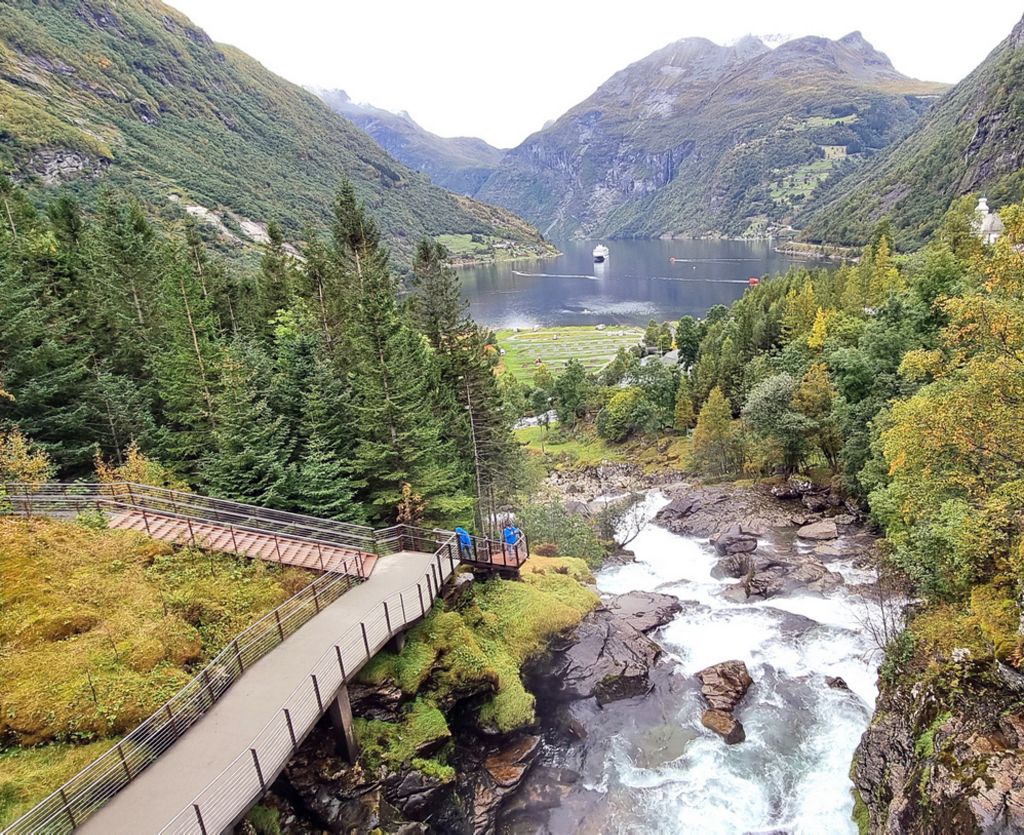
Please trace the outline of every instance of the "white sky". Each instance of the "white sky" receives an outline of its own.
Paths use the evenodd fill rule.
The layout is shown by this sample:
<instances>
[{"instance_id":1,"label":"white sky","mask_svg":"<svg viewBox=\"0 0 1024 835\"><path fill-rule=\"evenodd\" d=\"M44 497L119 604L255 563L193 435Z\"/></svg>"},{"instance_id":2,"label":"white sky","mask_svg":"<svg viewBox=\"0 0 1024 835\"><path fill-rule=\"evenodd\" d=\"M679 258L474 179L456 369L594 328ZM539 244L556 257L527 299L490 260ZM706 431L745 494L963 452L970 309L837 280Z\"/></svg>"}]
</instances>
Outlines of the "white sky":
<instances>
[{"instance_id":1,"label":"white sky","mask_svg":"<svg viewBox=\"0 0 1024 835\"><path fill-rule=\"evenodd\" d=\"M837 38L857 28L905 74L929 80L956 82L966 75L1008 34L1023 12L1019 2L996 0L975 4L924 2L920 0L781 0L720 0L700 3L663 0L511 0L498 4L480 0L168 0L218 41L238 46L284 77L296 83L345 89L353 99L392 110L406 110L425 128L446 136L479 136L496 145L509 148L583 99L614 72L670 42L686 36L703 36L724 44L747 34L814 34Z\"/></svg>"}]
</instances>

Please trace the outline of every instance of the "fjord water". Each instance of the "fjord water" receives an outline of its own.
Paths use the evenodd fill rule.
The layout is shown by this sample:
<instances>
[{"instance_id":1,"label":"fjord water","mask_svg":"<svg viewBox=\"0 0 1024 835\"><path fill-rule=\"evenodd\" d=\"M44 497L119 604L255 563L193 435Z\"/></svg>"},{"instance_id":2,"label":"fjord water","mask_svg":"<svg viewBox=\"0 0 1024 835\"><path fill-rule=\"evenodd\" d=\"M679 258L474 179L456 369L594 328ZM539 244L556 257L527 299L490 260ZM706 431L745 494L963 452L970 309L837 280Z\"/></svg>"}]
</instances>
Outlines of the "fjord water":
<instances>
[{"instance_id":1,"label":"fjord water","mask_svg":"<svg viewBox=\"0 0 1024 835\"><path fill-rule=\"evenodd\" d=\"M614 240L605 242L611 253L605 264L593 264L592 251L598 241L573 241L556 244L563 255L550 259L496 263L460 269L462 288L474 319L494 328L588 324L644 324L652 318L664 322L687 314L702 317L711 306L730 303L741 296L751 278L784 272L797 261L777 254L769 241L691 240Z\"/></svg>"},{"instance_id":2,"label":"fjord water","mask_svg":"<svg viewBox=\"0 0 1024 835\"><path fill-rule=\"evenodd\" d=\"M663 648L673 669L673 682L654 695L657 704L606 713L619 727L590 727L582 777L587 789L601 793L600 824L584 831L607 833L657 832L662 833L855 833L849 769L853 751L870 718L875 698L875 653L862 625L866 610L843 588L828 597L798 595L736 605L720 596L727 583L710 575L716 558L706 541L677 535L650 523L628 547L637 555L634 563L602 570L596 577L600 591L612 595L640 589L672 594L684 602L680 615L652 636ZM735 714L746 728L747 741L731 747L700 725L702 705L694 674L708 665L735 658L745 661L755 682ZM866 572L841 564L829 565L853 583L871 579ZM824 676L842 676L850 691L829 689ZM647 499L651 515L668 502L657 491ZM556 812L551 822L553 832L571 824Z\"/></svg>"}]
</instances>

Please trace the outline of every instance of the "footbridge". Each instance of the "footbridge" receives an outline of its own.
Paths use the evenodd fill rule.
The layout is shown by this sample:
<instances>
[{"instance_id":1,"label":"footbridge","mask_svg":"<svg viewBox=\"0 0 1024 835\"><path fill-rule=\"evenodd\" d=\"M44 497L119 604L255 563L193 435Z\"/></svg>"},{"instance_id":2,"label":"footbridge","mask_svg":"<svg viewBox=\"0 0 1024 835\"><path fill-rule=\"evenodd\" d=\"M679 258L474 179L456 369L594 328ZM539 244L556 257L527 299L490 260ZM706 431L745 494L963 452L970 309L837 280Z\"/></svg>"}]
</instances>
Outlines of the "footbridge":
<instances>
[{"instance_id":1,"label":"footbridge","mask_svg":"<svg viewBox=\"0 0 1024 835\"><path fill-rule=\"evenodd\" d=\"M525 536L511 543L479 538L461 547L454 532L403 525L379 530L136 484L119 484L3 485L0 506L5 513L69 517L87 510L101 512L112 527L136 530L156 538L316 570L321 574L302 590L237 636L179 692L104 754L4 830L4 835L81 832L107 835L153 833L212 835L229 831L261 797L323 715L329 715L341 751L352 761L358 754L346 684L386 645L400 650L407 628L426 615L460 562L515 572L529 556Z\"/></svg>"}]
</instances>

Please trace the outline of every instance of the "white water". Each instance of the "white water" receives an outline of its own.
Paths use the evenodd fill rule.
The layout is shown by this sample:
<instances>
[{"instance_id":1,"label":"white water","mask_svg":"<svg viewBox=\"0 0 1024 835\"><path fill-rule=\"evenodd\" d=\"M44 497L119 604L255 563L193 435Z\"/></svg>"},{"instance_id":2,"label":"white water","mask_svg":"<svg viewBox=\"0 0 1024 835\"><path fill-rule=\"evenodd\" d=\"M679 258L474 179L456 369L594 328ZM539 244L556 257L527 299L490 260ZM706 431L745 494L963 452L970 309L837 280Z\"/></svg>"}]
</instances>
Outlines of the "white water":
<instances>
[{"instance_id":1,"label":"white water","mask_svg":"<svg viewBox=\"0 0 1024 835\"><path fill-rule=\"evenodd\" d=\"M648 525L629 546L637 562L599 572L597 585L603 593L618 594L633 590L660 591L700 605L684 604L683 612L654 635L685 677L720 660L743 659L755 681L736 714L746 729L747 741L730 747L699 723L702 707L698 694L690 688L670 704L666 719L683 727L694 737L673 760L647 767L627 729L589 757L583 772L588 787L606 793L608 815L601 832L737 833L767 830L809 834L857 832L851 818L853 805L848 776L853 751L868 722L876 694L873 646L859 624L864 610L842 590L829 597L798 596L734 605L720 595L730 581L716 580L710 573L716 559L706 542ZM842 676L853 692L829 689L823 676ZM668 500L656 491L646 501L652 517ZM786 627L789 612L815 621ZM841 566L852 580L863 581L865 572Z\"/></svg>"}]
</instances>

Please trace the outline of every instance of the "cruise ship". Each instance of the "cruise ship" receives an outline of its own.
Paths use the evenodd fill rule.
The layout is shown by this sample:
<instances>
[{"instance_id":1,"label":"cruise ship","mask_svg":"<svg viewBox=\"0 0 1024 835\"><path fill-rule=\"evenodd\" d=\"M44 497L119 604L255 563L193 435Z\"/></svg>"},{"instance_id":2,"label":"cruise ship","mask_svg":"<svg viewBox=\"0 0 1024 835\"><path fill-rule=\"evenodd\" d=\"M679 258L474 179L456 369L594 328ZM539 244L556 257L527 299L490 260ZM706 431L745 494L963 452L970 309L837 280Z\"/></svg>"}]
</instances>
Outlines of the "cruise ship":
<instances>
[{"instance_id":1,"label":"cruise ship","mask_svg":"<svg viewBox=\"0 0 1024 835\"><path fill-rule=\"evenodd\" d=\"M609 257L609 251L608 247L602 244L598 244L593 251L593 257L594 263L602 263Z\"/></svg>"}]
</instances>

